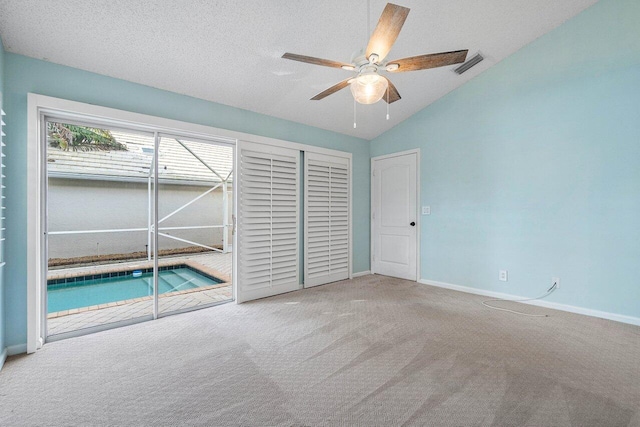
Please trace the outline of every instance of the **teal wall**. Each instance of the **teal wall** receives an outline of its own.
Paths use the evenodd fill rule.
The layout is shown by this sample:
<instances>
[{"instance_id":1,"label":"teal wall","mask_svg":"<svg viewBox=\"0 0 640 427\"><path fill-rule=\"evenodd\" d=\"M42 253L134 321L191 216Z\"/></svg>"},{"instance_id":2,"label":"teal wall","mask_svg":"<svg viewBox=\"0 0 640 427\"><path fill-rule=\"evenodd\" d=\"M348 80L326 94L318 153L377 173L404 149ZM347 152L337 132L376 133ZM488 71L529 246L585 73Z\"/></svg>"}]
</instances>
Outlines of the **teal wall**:
<instances>
[{"instance_id":1,"label":"teal wall","mask_svg":"<svg viewBox=\"0 0 640 427\"><path fill-rule=\"evenodd\" d=\"M640 65L640 3L636 0L602 0L598 3L371 142L366 141L206 101L0 51L0 87L7 116L7 264L4 281L0 283L0 349L26 342L26 111L29 92L346 151L354 153L354 271L369 270L369 157L421 147L421 204L432 206L432 215L422 217L422 278L524 296L535 296L548 288L552 275L562 278L561 289L549 297L551 301L640 318ZM498 269L509 269L509 282L497 281Z\"/></svg>"},{"instance_id":2,"label":"teal wall","mask_svg":"<svg viewBox=\"0 0 640 427\"><path fill-rule=\"evenodd\" d=\"M523 296L537 296L549 288L552 275L561 278L561 289L548 297L549 301L640 318L640 2L636 0L603 0L371 142L372 156L419 147L421 151L421 204L431 206L432 215L422 217L421 278ZM498 282L498 269L509 270L509 282Z\"/></svg>"},{"instance_id":3,"label":"teal wall","mask_svg":"<svg viewBox=\"0 0 640 427\"><path fill-rule=\"evenodd\" d=\"M4 291L4 267L0 269L0 355L6 347L5 342L5 324ZM4 78L4 71L5 53L3 45L0 39L0 109L3 108L3 99L5 79Z\"/></svg>"},{"instance_id":4,"label":"teal wall","mask_svg":"<svg viewBox=\"0 0 640 427\"><path fill-rule=\"evenodd\" d=\"M7 220L8 232L7 236L6 307L5 319L7 323L6 334L6 345L18 345L26 342L26 185L27 93L31 92L45 95L210 126L345 151L353 153L353 162L354 272L369 270L369 163L369 143L363 140L255 113L71 68L8 53L5 56L5 77L6 85L5 102L7 114L8 136L7 156L10 160L7 169Z\"/></svg>"}]
</instances>

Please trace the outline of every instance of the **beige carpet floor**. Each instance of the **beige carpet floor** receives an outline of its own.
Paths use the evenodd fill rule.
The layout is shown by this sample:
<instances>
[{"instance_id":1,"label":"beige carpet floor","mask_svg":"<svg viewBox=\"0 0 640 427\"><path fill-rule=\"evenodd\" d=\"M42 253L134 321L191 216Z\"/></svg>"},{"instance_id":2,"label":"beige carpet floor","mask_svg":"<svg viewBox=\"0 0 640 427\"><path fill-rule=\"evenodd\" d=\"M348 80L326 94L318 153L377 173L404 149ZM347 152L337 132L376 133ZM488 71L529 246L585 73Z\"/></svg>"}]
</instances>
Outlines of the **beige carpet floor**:
<instances>
[{"instance_id":1,"label":"beige carpet floor","mask_svg":"<svg viewBox=\"0 0 640 427\"><path fill-rule=\"evenodd\" d=\"M516 306L523 311L550 313L549 318L530 318L487 309L481 305L481 297L378 276L369 276L240 305L230 304L91 335L52 343L33 355L10 358L0 373L0 425L84 425L335 426L431 425L437 426L640 426L640 327L529 306Z\"/></svg>"}]
</instances>

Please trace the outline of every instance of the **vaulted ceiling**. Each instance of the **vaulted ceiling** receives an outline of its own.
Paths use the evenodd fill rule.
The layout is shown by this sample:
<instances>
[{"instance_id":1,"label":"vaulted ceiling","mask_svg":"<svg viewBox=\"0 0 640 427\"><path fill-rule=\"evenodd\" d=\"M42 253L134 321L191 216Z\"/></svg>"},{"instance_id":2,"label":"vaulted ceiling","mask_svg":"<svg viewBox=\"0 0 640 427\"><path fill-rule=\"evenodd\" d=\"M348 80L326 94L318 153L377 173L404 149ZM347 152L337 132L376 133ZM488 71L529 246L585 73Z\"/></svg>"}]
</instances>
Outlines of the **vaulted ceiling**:
<instances>
[{"instance_id":1,"label":"vaulted ceiling","mask_svg":"<svg viewBox=\"0 0 640 427\"><path fill-rule=\"evenodd\" d=\"M463 75L454 74L451 67L389 75L403 98L390 106L390 120L385 120L386 102L357 106L357 128L353 128L353 99L349 90L345 89L320 101L310 101L311 96L350 76L348 71L289 61L281 58L284 51L346 62L368 42L367 0L276 1L254 0L233 1L191 0L169 1L93 0L0 0L0 35L7 51L102 74L366 139L374 138L596 2L588 0L399 0L394 2L412 10L388 58L393 59L435 52L469 49L469 57L480 51L487 59ZM370 0L369 26L372 32L385 5L386 0Z\"/></svg>"}]
</instances>

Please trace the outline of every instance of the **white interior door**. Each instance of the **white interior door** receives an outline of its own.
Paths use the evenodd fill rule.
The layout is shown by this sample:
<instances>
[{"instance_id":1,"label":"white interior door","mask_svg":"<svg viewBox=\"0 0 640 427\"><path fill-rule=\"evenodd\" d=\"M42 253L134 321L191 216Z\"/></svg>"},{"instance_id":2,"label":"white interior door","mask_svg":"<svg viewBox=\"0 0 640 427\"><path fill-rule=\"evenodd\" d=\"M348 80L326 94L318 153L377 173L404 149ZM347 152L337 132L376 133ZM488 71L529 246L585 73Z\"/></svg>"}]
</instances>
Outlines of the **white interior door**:
<instances>
[{"instance_id":1,"label":"white interior door","mask_svg":"<svg viewBox=\"0 0 640 427\"><path fill-rule=\"evenodd\" d=\"M350 162L348 158L308 152L305 155L305 171L304 175L305 187L305 214L304 287L315 286L349 278L350 244L349 230L350 224Z\"/></svg>"},{"instance_id":2,"label":"white interior door","mask_svg":"<svg viewBox=\"0 0 640 427\"><path fill-rule=\"evenodd\" d=\"M236 179L239 183L238 202L237 243L238 268L236 293L237 303L274 295L299 289L299 202L300 190L299 151L285 148L239 141L238 147Z\"/></svg>"},{"instance_id":3,"label":"white interior door","mask_svg":"<svg viewBox=\"0 0 640 427\"><path fill-rule=\"evenodd\" d=\"M372 164L372 273L386 275L411 280L417 280L417 232L418 228L417 203L417 152L395 156L373 159Z\"/></svg>"}]
</instances>

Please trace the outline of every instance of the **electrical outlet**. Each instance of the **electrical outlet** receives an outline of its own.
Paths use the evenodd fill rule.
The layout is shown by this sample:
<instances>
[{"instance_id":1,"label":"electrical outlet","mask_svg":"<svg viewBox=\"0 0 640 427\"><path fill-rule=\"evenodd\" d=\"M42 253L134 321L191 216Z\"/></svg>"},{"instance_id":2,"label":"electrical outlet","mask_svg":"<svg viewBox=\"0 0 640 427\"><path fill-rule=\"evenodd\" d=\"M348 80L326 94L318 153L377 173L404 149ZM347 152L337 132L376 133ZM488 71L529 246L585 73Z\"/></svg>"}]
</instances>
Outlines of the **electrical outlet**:
<instances>
[{"instance_id":1,"label":"electrical outlet","mask_svg":"<svg viewBox=\"0 0 640 427\"><path fill-rule=\"evenodd\" d=\"M499 273L499 280L502 281L508 281L508 274L507 270L500 270Z\"/></svg>"},{"instance_id":2,"label":"electrical outlet","mask_svg":"<svg viewBox=\"0 0 640 427\"><path fill-rule=\"evenodd\" d=\"M558 277L552 277L551 285L557 284L556 285L556 289L559 289L560 287L560 278Z\"/></svg>"}]
</instances>

